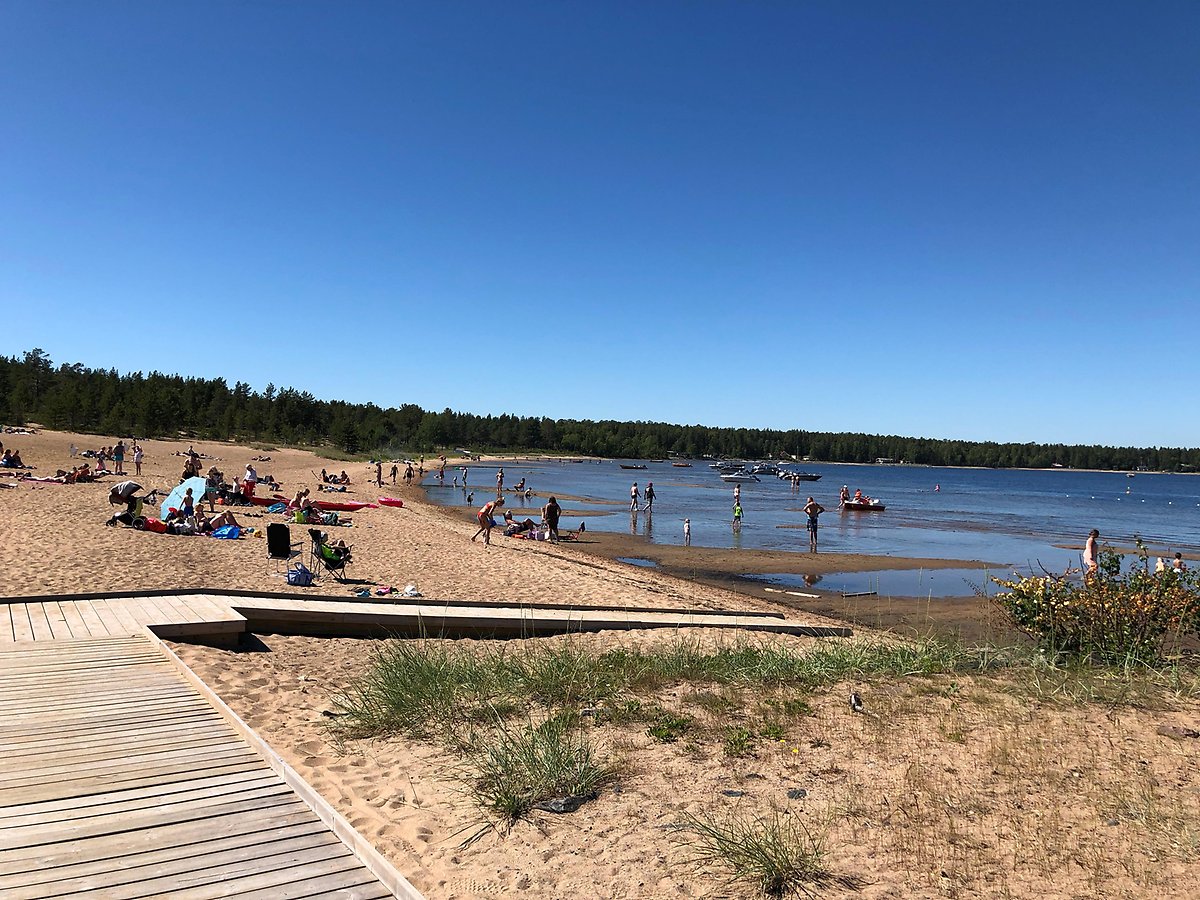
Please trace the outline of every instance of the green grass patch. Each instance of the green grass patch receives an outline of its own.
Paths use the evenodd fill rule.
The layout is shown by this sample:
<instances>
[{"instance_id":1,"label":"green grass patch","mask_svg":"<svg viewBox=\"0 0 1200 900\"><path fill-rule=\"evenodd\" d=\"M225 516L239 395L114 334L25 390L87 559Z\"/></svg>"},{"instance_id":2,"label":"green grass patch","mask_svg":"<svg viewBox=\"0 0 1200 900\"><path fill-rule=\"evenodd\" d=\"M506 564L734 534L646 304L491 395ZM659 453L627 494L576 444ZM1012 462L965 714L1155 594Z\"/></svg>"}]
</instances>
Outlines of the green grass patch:
<instances>
[{"instance_id":1,"label":"green grass patch","mask_svg":"<svg viewBox=\"0 0 1200 900\"><path fill-rule=\"evenodd\" d=\"M601 758L576 716L559 715L540 723L513 728L501 723L494 729L472 735L464 747L467 763L463 779L480 808L492 816L502 829L529 815L537 803L563 797L590 798L615 775L613 767Z\"/></svg>"},{"instance_id":2,"label":"green grass patch","mask_svg":"<svg viewBox=\"0 0 1200 900\"><path fill-rule=\"evenodd\" d=\"M800 896L812 897L821 889L838 886L853 889L862 885L859 879L836 875L826 866L823 835L813 831L797 817L776 809L767 814L748 818L686 815L681 825L679 834L698 864L724 870L733 881L748 883L763 895L770 897Z\"/></svg>"}]
</instances>

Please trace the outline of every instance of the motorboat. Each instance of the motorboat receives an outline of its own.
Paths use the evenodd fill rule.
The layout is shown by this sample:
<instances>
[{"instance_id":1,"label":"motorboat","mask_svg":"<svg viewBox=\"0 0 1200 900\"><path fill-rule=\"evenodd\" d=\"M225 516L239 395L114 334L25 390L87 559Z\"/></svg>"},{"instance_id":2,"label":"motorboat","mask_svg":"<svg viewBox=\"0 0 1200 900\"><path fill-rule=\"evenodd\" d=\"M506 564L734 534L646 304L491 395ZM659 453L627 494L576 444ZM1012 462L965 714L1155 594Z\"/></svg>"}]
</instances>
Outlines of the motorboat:
<instances>
[{"instance_id":1,"label":"motorboat","mask_svg":"<svg viewBox=\"0 0 1200 900\"><path fill-rule=\"evenodd\" d=\"M775 475L779 473L779 467L773 463L758 463L750 470L752 474L758 475L762 474L769 475Z\"/></svg>"},{"instance_id":2,"label":"motorboat","mask_svg":"<svg viewBox=\"0 0 1200 900\"><path fill-rule=\"evenodd\" d=\"M723 473L719 476L722 481L729 483L743 483L760 482L759 478L750 472L743 471L735 472Z\"/></svg>"},{"instance_id":3,"label":"motorboat","mask_svg":"<svg viewBox=\"0 0 1200 900\"><path fill-rule=\"evenodd\" d=\"M818 481L822 478L821 474L808 473L804 472L795 472L787 470L779 470L778 477L785 480L813 482Z\"/></svg>"},{"instance_id":4,"label":"motorboat","mask_svg":"<svg viewBox=\"0 0 1200 900\"><path fill-rule=\"evenodd\" d=\"M688 462L677 462L679 461L671 463L673 467L681 467L679 468L688 467L692 467L692 463Z\"/></svg>"},{"instance_id":5,"label":"motorboat","mask_svg":"<svg viewBox=\"0 0 1200 900\"><path fill-rule=\"evenodd\" d=\"M632 470L646 470L647 466L643 464L619 464L621 469Z\"/></svg>"},{"instance_id":6,"label":"motorboat","mask_svg":"<svg viewBox=\"0 0 1200 900\"><path fill-rule=\"evenodd\" d=\"M842 509L850 511L883 511L886 507L880 500L861 501L847 500L842 503Z\"/></svg>"}]
</instances>

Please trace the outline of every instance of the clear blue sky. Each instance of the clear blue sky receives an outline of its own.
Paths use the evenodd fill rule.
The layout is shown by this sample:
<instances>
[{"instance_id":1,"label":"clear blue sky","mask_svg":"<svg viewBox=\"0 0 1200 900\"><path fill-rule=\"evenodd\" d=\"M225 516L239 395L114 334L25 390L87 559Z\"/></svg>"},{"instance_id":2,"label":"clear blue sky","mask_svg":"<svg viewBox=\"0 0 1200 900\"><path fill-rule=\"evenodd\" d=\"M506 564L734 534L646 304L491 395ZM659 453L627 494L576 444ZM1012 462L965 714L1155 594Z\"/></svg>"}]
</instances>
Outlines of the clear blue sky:
<instances>
[{"instance_id":1,"label":"clear blue sky","mask_svg":"<svg viewBox=\"0 0 1200 900\"><path fill-rule=\"evenodd\" d=\"M993 439L1197 446L1200 294L1200 2L774 2L198 3L0 2L0 354L41 346L58 362L193 374L307 389L319 397L488 412Z\"/></svg>"}]
</instances>

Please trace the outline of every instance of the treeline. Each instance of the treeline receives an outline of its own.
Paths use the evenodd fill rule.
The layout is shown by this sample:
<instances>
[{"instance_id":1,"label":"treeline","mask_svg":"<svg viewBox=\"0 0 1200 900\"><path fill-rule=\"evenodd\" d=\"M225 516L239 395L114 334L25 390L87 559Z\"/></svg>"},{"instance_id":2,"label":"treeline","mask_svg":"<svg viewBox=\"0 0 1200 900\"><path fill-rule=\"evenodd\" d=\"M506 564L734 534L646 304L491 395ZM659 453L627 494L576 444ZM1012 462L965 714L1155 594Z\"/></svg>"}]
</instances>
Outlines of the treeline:
<instances>
[{"instance_id":1,"label":"treeline","mask_svg":"<svg viewBox=\"0 0 1200 900\"><path fill-rule=\"evenodd\" d=\"M389 408L316 399L311 393L268 385L261 392L240 381L231 386L223 379L192 378L155 372L120 374L114 369L90 369L78 363L57 365L39 348L17 357L0 357L0 423L38 422L50 428L117 436L198 438L334 446L347 453L415 451L427 453L453 447L506 452L525 450L610 457L650 459L675 455L696 458L706 455L752 459L808 457L814 460L863 463L888 458L914 464L1045 468L1056 464L1075 468L1189 470L1200 466L1200 449L1111 447L1081 445L1007 444L859 434L688 426L660 423L575 420L427 411L412 403Z\"/></svg>"}]
</instances>

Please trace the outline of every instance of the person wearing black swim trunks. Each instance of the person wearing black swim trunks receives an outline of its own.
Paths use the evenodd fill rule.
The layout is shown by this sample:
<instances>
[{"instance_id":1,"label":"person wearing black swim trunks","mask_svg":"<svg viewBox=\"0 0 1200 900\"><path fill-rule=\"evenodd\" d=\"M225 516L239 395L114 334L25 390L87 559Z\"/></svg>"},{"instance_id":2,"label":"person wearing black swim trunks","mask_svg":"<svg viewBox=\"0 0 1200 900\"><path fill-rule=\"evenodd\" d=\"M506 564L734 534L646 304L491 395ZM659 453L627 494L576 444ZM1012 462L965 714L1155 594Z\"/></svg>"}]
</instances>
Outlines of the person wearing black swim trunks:
<instances>
[{"instance_id":1,"label":"person wearing black swim trunks","mask_svg":"<svg viewBox=\"0 0 1200 900\"><path fill-rule=\"evenodd\" d=\"M810 546L810 552L814 554L817 550L818 516L825 511L824 507L819 504L810 496L808 498L803 510L808 517L807 524Z\"/></svg>"}]
</instances>

